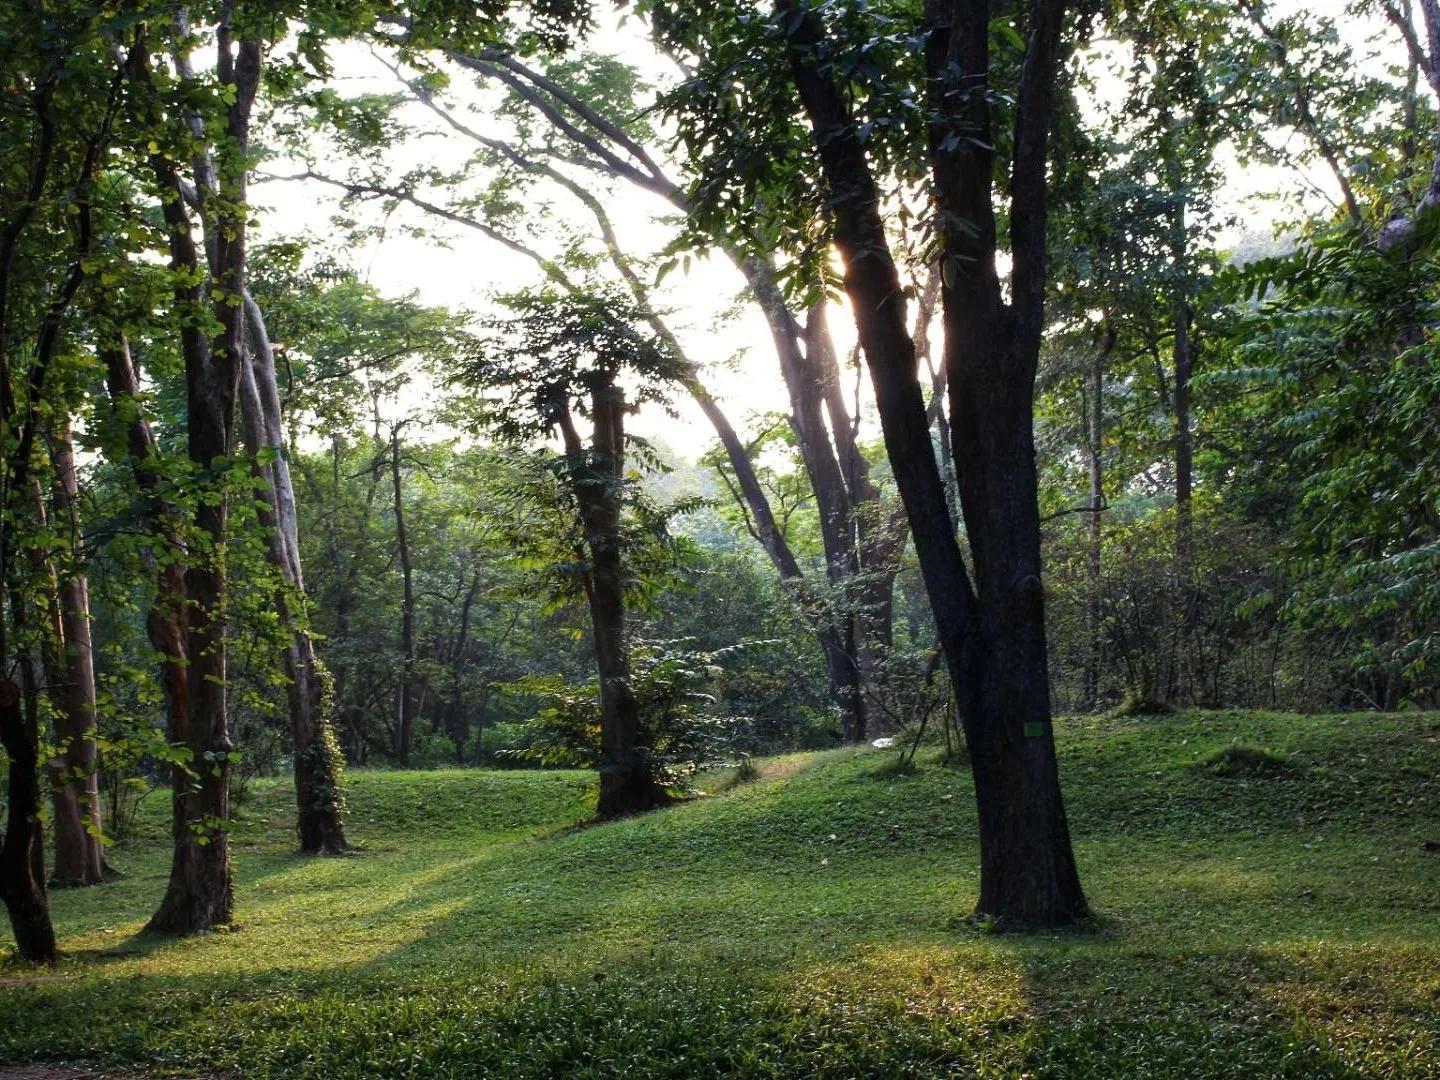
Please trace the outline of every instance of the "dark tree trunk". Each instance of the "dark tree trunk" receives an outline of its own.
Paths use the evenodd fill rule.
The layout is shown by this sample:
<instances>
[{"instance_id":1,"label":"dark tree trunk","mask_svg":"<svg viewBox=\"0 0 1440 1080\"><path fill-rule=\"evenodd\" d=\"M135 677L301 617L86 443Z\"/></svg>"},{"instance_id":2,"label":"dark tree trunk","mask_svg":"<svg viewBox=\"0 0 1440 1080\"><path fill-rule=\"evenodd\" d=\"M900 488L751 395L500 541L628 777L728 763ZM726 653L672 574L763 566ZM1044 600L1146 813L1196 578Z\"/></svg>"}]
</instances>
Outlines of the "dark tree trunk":
<instances>
[{"instance_id":1,"label":"dark tree trunk","mask_svg":"<svg viewBox=\"0 0 1440 1080\"><path fill-rule=\"evenodd\" d=\"M849 653L857 670L854 692L862 704L855 712L856 730L847 734L848 741L863 741L866 736L867 711L864 695L884 689L887 662L893 643L894 583L907 534L902 516L886 511L879 491L871 479L869 462L860 451L856 435L858 418L852 418L845 401L838 360L822 304L809 312L805 330L805 355L811 381L821 388L847 501L843 513L847 541L853 550L847 562L856 568L836 581L846 587L846 608L851 623Z\"/></svg>"},{"instance_id":2,"label":"dark tree trunk","mask_svg":"<svg viewBox=\"0 0 1440 1080\"><path fill-rule=\"evenodd\" d=\"M40 794L37 734L22 708L22 691L12 680L4 679L0 681L0 741L8 757L8 811L4 836L0 849L0 888L12 926L19 955L30 963L54 964L59 957L44 886L43 863L43 830L40 820Z\"/></svg>"},{"instance_id":3,"label":"dark tree trunk","mask_svg":"<svg viewBox=\"0 0 1440 1080\"><path fill-rule=\"evenodd\" d=\"M825 423L826 375L820 356L801 348L805 335L788 308L770 264L754 257L737 261L767 320L791 405L789 418L816 501L828 582L843 589L851 585L860 567L854 532L855 519L845 478ZM862 741L867 729L863 680L851 605L816 604L812 599L809 605L825 657L830 691L839 709L846 741Z\"/></svg>"},{"instance_id":4,"label":"dark tree trunk","mask_svg":"<svg viewBox=\"0 0 1440 1080\"><path fill-rule=\"evenodd\" d=\"M748 452L722 411L697 382L691 386L692 394L714 426L736 477L732 492L746 514L751 533L767 553L781 581L814 630L826 668L828 690L842 721L842 739L859 742L865 733L862 673L853 645L853 627L837 627L831 611L808 594L802 572L757 477Z\"/></svg>"},{"instance_id":5,"label":"dark tree trunk","mask_svg":"<svg viewBox=\"0 0 1440 1080\"><path fill-rule=\"evenodd\" d=\"M904 319L904 297L880 213L880 195L845 102L828 69L830 50L819 16L789 0L777 0L791 32L791 71L812 127L832 206L835 241L845 261L845 283L873 381L888 454L908 515L942 647L960 703L975 779L981 853L979 912L1005 926L1058 926L1082 917L1086 909L1068 836L1050 720L1032 425L1033 382L1039 347L1044 280L1044 174L1062 5L1036 0L1016 111L1011 224L1013 302L1005 304L995 270L996 247L987 94L989 10L984 2L928 3L927 65L936 117L931 132L931 156L942 220L966 223L944 233L946 365L959 487L975 571L974 586L955 539L917 375L917 356Z\"/></svg>"},{"instance_id":6,"label":"dark tree trunk","mask_svg":"<svg viewBox=\"0 0 1440 1080\"><path fill-rule=\"evenodd\" d=\"M410 549L404 516L402 477L400 458L399 427L392 429L390 444L390 464L397 547L402 576L402 604L401 619L402 673L398 693L397 727L395 745L397 763L406 768L410 762L416 713L415 687L416 651L416 607Z\"/></svg>"},{"instance_id":7,"label":"dark tree trunk","mask_svg":"<svg viewBox=\"0 0 1440 1080\"><path fill-rule=\"evenodd\" d=\"M1192 504L1194 467L1193 462L1193 435L1191 429L1191 380L1193 372L1193 349L1190 306L1182 300L1177 302L1175 316L1173 408L1174 414L1176 528L1175 545L1177 568L1182 588L1188 593L1193 583L1193 523Z\"/></svg>"},{"instance_id":8,"label":"dark tree trunk","mask_svg":"<svg viewBox=\"0 0 1440 1080\"><path fill-rule=\"evenodd\" d=\"M294 752L293 764L297 804L297 832L303 854L337 854L349 850L342 823L343 797L340 781L341 755L327 713L328 706L322 674L305 612L306 596L298 539L298 516L291 476L286 459L286 445L272 348L259 305L247 294L245 299L246 327L253 351L245 359L241 383L241 411L246 442L253 457L268 447L276 454L272 464L259 468L262 479L262 523L269 533L268 557L279 573L284 586L276 595L276 608L289 634L282 658L287 677L287 701Z\"/></svg>"},{"instance_id":9,"label":"dark tree trunk","mask_svg":"<svg viewBox=\"0 0 1440 1080\"><path fill-rule=\"evenodd\" d=\"M52 801L55 856L52 881L62 887L98 884L106 879L107 872L101 840L102 828L95 735L96 699L87 577L77 564L67 567L56 583L55 646L48 682L55 707L55 740L59 753L52 765ZM78 562L80 533L76 507L78 492L72 441L64 429L51 438L54 471L53 497L57 527L69 532L72 559Z\"/></svg>"}]
</instances>

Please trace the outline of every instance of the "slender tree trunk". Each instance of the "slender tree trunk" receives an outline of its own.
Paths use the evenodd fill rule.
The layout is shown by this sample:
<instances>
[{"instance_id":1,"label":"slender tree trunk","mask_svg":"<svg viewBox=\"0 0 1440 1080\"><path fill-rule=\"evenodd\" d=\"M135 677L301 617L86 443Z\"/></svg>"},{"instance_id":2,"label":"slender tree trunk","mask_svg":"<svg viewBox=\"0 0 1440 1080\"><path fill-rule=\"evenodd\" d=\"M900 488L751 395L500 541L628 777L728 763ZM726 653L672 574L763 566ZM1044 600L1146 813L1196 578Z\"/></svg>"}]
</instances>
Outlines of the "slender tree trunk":
<instances>
[{"instance_id":1,"label":"slender tree trunk","mask_svg":"<svg viewBox=\"0 0 1440 1080\"><path fill-rule=\"evenodd\" d=\"M1175 323L1173 408L1174 412L1176 529L1175 544L1177 567L1183 587L1188 591L1193 577L1193 434L1191 428L1191 380L1193 372L1193 349L1190 307L1182 300L1176 304Z\"/></svg>"},{"instance_id":2,"label":"slender tree trunk","mask_svg":"<svg viewBox=\"0 0 1440 1080\"><path fill-rule=\"evenodd\" d=\"M1175 495L1175 584L1177 592L1173 599L1178 611L1174 661L1171 665L1170 693L1181 700L1192 700L1199 686L1193 645L1197 610L1193 530L1193 438L1191 428L1191 378L1193 367L1193 349L1190 307L1182 298L1177 301L1174 321L1173 380Z\"/></svg>"},{"instance_id":3,"label":"slender tree trunk","mask_svg":"<svg viewBox=\"0 0 1440 1080\"><path fill-rule=\"evenodd\" d=\"M767 320L791 406L789 418L816 501L828 581L843 594L860 568L850 496L840 463L825 424L826 382L822 359L800 347L806 336L790 311L769 262L755 257L735 259ZM846 741L864 740L867 729L863 680L853 625L854 613L846 601L838 611L816 612L831 640L821 640L831 693L839 708Z\"/></svg>"},{"instance_id":4,"label":"slender tree trunk","mask_svg":"<svg viewBox=\"0 0 1440 1080\"><path fill-rule=\"evenodd\" d=\"M1104 375L1106 361L1115 344L1116 332L1107 320L1100 348L1093 357L1088 377L1087 410L1087 449L1089 480L1089 512L1086 516L1087 548L1087 585L1084 615L1086 654L1082 696L1085 706L1091 709L1098 707L1103 646L1102 637L1102 556L1104 493L1103 481Z\"/></svg>"},{"instance_id":5,"label":"slender tree trunk","mask_svg":"<svg viewBox=\"0 0 1440 1080\"><path fill-rule=\"evenodd\" d=\"M847 499L845 510L846 538L852 547L854 572L841 578L854 638L849 648L858 669L858 695L882 690L887 662L893 643L894 582L907 536L903 516L886 512L880 492L871 479L869 462L860 450L856 436L856 420L851 417L843 394L838 357L822 303L811 309L805 326L805 356L811 379L820 385ZM862 741L866 736L867 713L863 706L855 718L859 728L849 735L850 741Z\"/></svg>"},{"instance_id":6,"label":"slender tree trunk","mask_svg":"<svg viewBox=\"0 0 1440 1080\"><path fill-rule=\"evenodd\" d=\"M402 478L400 459L399 426L392 429L390 444L390 463L397 546L402 575L402 610L401 614L402 672L398 695L398 721L395 750L398 764L406 768L410 762L416 711L414 684L416 663L416 608L410 550L404 516Z\"/></svg>"},{"instance_id":7,"label":"slender tree trunk","mask_svg":"<svg viewBox=\"0 0 1440 1080\"><path fill-rule=\"evenodd\" d=\"M36 79L28 94L35 122L29 173L23 200L0 229L0 430L6 450L0 462L0 597L9 603L15 636L15 658L22 680L21 688L0 674L0 741L10 758L6 831L0 847L0 891L9 912L21 956L30 961L54 963L57 954L44 885L43 840L40 818L39 737L39 695L32 658L22 632L26 622L25 584L11 581L15 556L14 517L33 480L33 456L49 370L60 346L64 318L88 272L86 265L94 235L89 191L108 143L120 81L117 73L103 121L87 142L74 188L75 254L61 282L50 294L36 336L33 358L22 372L13 371L6 340L12 275L18 242L50 184L58 131L54 91L64 80L63 63ZM12 643L0 613L0 665L8 663ZM26 390L22 409L12 380L23 380Z\"/></svg>"},{"instance_id":8,"label":"slender tree trunk","mask_svg":"<svg viewBox=\"0 0 1440 1080\"><path fill-rule=\"evenodd\" d=\"M52 881L59 887L98 884L107 878L101 838L102 828L95 734L97 716L87 577L78 565L67 568L56 584L56 645L53 668L48 679L55 706L55 739L59 754L52 766L52 801L55 854ZM51 439L54 468L53 499L58 526L69 532L72 560L79 561L78 487L72 443L68 430L60 430Z\"/></svg>"},{"instance_id":9,"label":"slender tree trunk","mask_svg":"<svg viewBox=\"0 0 1440 1080\"><path fill-rule=\"evenodd\" d=\"M285 458L287 449L273 354L261 309L247 293L245 298L246 328L252 344L242 370L240 401L245 439L253 458L268 447L275 455L270 465L257 466L264 481L262 523L269 533L268 556L284 583L276 597L276 608L289 634L282 658L287 677L287 701L294 752L293 761L297 806L297 831L302 853L339 854L348 849L342 821L341 752L330 723L324 681L306 617L306 595L298 539L298 514L291 475Z\"/></svg>"}]
</instances>

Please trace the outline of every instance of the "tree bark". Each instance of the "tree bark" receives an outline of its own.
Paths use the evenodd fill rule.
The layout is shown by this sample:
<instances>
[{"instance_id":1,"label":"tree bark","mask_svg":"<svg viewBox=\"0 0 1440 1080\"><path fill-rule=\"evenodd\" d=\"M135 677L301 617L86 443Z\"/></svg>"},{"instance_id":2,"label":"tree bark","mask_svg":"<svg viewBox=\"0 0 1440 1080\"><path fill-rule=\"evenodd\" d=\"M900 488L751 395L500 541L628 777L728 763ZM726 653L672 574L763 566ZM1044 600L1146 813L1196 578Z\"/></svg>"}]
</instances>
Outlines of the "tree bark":
<instances>
[{"instance_id":1,"label":"tree bark","mask_svg":"<svg viewBox=\"0 0 1440 1080\"><path fill-rule=\"evenodd\" d=\"M54 730L58 756L51 763L54 849L53 884L63 887L99 884L108 877L101 838L102 828L95 736L97 713L87 576L76 564L71 566L56 581L55 643L48 679L55 710ZM56 512L56 525L70 533L71 562L78 564L80 533L77 514L78 486L70 431L61 429L51 437L54 476L52 501Z\"/></svg>"},{"instance_id":2,"label":"tree bark","mask_svg":"<svg viewBox=\"0 0 1440 1080\"><path fill-rule=\"evenodd\" d=\"M851 742L862 741L868 728L854 614L847 592L860 569L849 489L825 424L826 380L817 350L801 349L801 333L767 267L755 259L746 260L747 277L768 320L791 404L789 419L816 502L828 582L841 595L840 602L819 605L814 617L823 620L822 641L831 693L839 706L844 740Z\"/></svg>"},{"instance_id":3,"label":"tree bark","mask_svg":"<svg viewBox=\"0 0 1440 1080\"><path fill-rule=\"evenodd\" d=\"M10 759L6 831L0 847L0 891L9 912L21 956L33 962L54 962L57 954L44 886L43 837L39 816L40 797L38 692L32 658L21 633L27 617L23 583L11 581L16 553L12 527L18 501L28 494L34 481L33 456L49 370L60 346L64 318L88 273L86 265L94 237L90 189L108 144L121 76L118 71L111 85L108 105L98 129L85 141L82 162L73 182L76 241L73 257L61 281L51 290L36 333L34 356L23 373L24 405L18 403L6 333L14 263L18 242L44 196L52 177L59 122L53 95L65 76L62 63L35 79L29 96L36 125L25 197L0 230L0 431L7 449L0 463L0 540L0 596L8 603L17 640L15 660L22 678L21 688L0 675L0 739ZM11 645L4 618L0 613L0 663L8 663Z\"/></svg>"},{"instance_id":4,"label":"tree bark","mask_svg":"<svg viewBox=\"0 0 1440 1080\"><path fill-rule=\"evenodd\" d=\"M122 338L113 346L99 350L106 369L107 390L117 419L123 426L126 452L135 480L146 501L145 513L152 532L162 540L166 549L162 559L149 559L156 576L156 588L146 620L147 637L159 656L168 730L174 740L189 728L189 705L187 652L188 618L185 605L184 544L176 508L162 499L158 441L139 406L140 382L126 341Z\"/></svg>"},{"instance_id":5,"label":"tree bark","mask_svg":"<svg viewBox=\"0 0 1440 1080\"><path fill-rule=\"evenodd\" d=\"M446 704L448 716L445 728L454 743L457 766L466 764L467 747L471 732L470 716L465 695L461 688L463 683L473 606L479 590L480 572L478 567L472 570L471 579L462 602L460 623L451 655L451 669L452 697Z\"/></svg>"}]
</instances>

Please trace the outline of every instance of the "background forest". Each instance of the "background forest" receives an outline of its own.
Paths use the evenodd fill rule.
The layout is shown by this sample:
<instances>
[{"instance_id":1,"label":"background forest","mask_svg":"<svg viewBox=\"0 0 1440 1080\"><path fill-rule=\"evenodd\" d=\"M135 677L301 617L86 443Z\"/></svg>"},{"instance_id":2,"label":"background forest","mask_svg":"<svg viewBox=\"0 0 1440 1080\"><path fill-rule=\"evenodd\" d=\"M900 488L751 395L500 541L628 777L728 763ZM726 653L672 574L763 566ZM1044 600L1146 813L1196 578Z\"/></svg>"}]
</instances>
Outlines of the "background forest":
<instances>
[{"instance_id":1,"label":"background forest","mask_svg":"<svg viewBox=\"0 0 1440 1080\"><path fill-rule=\"evenodd\" d=\"M127 842L166 847L169 871L146 929L177 935L233 922L232 826L253 799L306 854L347 852L347 769L594 770L583 800L602 819L625 817L764 773L757 759L887 740L905 769L924 745L973 770L982 868L977 916L1001 927L1063 927L1088 918L1060 794L1053 728L1202 711L1423 713L1440 705L1440 365L1436 361L1440 160L1440 9L1433 0L1358 0L1346 5L1170 0L1008 4L781 0L773 5L384 2L22 3L0 3L0 723L6 769L0 884L23 959L56 961L50 888L113 881Z\"/></svg>"}]
</instances>

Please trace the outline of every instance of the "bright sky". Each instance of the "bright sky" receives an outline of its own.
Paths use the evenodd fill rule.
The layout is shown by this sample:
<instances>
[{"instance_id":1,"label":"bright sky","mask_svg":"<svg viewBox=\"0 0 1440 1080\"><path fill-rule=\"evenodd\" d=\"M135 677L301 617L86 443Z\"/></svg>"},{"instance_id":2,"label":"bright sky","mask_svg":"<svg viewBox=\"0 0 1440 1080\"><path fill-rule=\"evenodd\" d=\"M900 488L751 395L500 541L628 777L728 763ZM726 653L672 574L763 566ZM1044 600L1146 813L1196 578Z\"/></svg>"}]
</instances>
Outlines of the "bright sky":
<instances>
[{"instance_id":1,"label":"bright sky","mask_svg":"<svg viewBox=\"0 0 1440 1080\"><path fill-rule=\"evenodd\" d=\"M723 255L694 261L688 274L673 273L659 294L660 303L672 312L669 322L692 359L706 366L706 382L739 428L755 413L785 410L786 401L764 319L752 303L735 309L744 281ZM353 266L383 293L396 296L415 292L422 303L484 311L490 295L542 280L535 264L471 230L438 221L415 208L401 207L386 221L383 235L353 252ZM259 230L262 239L308 233L332 240L328 217L339 208L339 192L315 182L258 183L252 194L261 212ZM1222 203L1235 212L1238 224L1223 237L1227 244L1249 244L1269 234L1274 205L1255 201L1254 196L1318 186L1327 192L1334 184L1323 173L1303 178L1277 168L1244 168L1234 161ZM660 219L672 209L657 197L622 183L602 195L623 242L634 256L656 251L670 238L670 227ZM473 152L473 144L445 128L431 112L417 103L406 108L406 121L434 133L390 155L395 174L424 163L454 168ZM652 407L631 422L635 432L662 440L683 458L693 459L713 444L713 431L690 400L680 396L674 418ZM619 55L656 83L672 80L674 70L648 46L639 23L618 24L611 17L587 43L591 51ZM336 52L337 89L344 93L391 93L402 89L392 73L362 46L346 46ZM494 93L470 89L474 80L456 70L450 96L470 109L464 119L487 135L504 135L504 127L491 113ZM556 191L556 217L590 233L590 215L566 193ZM836 310L829 320L843 354L847 356L855 335L848 311ZM1312 11L1344 19L1342 0L1317 0L1306 5ZM393 406L401 413L413 409L426 389L418 385ZM316 168L344 178L349 168L343 160L322 161ZM1358 45L1375 28L1349 20L1346 25ZM369 221L381 221L377 208L349 212ZM294 171L282 163L269 163L263 171L278 174ZM430 236L409 236L405 226L426 228Z\"/></svg>"}]
</instances>

